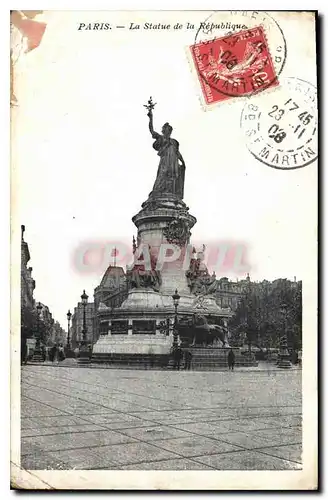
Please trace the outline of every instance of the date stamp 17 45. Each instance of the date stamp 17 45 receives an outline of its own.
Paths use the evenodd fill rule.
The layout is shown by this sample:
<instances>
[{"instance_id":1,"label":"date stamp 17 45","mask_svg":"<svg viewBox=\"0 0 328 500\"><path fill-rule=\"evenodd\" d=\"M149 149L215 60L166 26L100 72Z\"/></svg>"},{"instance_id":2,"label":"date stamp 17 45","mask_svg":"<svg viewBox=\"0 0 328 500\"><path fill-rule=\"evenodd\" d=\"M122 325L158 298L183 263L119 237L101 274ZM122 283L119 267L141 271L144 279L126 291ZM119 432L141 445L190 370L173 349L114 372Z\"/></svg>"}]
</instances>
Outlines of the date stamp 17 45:
<instances>
[{"instance_id":1,"label":"date stamp 17 45","mask_svg":"<svg viewBox=\"0 0 328 500\"><path fill-rule=\"evenodd\" d=\"M241 117L241 127L245 135L246 143L249 150L258 160L271 167L286 170L301 168L317 160L317 91L313 85L297 78L285 78L278 89L271 93L267 93L252 97L245 105Z\"/></svg>"}]
</instances>

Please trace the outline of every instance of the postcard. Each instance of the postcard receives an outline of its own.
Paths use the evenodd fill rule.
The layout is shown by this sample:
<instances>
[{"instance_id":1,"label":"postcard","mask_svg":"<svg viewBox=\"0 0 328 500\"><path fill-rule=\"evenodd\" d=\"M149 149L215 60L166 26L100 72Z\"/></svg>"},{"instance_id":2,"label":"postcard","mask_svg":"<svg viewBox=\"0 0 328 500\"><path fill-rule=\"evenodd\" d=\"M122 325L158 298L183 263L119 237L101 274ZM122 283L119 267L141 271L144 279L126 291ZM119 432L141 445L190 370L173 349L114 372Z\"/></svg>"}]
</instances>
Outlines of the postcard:
<instances>
[{"instance_id":1,"label":"postcard","mask_svg":"<svg viewBox=\"0 0 328 500\"><path fill-rule=\"evenodd\" d=\"M317 335L317 233L318 181L317 16L316 11L28 11L11 11L11 276L12 280L11 371L11 485L13 489L60 490L314 490L318 488Z\"/></svg>"}]
</instances>

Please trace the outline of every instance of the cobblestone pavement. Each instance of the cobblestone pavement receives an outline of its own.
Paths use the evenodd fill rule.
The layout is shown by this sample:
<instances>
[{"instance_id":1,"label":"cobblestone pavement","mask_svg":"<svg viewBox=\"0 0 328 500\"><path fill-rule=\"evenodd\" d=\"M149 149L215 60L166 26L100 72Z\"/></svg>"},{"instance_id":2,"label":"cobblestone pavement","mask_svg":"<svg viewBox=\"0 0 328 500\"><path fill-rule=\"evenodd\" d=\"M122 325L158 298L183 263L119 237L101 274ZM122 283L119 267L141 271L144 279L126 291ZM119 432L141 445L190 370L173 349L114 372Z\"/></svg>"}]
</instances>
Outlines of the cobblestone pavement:
<instances>
[{"instance_id":1,"label":"cobblestone pavement","mask_svg":"<svg viewBox=\"0 0 328 500\"><path fill-rule=\"evenodd\" d=\"M204 372L188 372L82 368L59 366L26 365L22 369L21 438L21 467L29 470L52 469L198 470L276 470L301 469L301 446L302 438L301 419L301 370L282 371L276 370Z\"/></svg>"}]
</instances>

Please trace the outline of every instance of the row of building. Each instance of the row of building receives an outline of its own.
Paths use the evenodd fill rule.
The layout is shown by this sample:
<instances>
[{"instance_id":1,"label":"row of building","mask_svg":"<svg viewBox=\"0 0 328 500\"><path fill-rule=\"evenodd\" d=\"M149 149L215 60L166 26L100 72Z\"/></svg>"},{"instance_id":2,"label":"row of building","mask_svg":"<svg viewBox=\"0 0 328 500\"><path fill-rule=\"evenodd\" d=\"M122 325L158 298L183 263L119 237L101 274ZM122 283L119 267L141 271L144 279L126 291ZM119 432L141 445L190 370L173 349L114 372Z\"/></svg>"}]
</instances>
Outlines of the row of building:
<instances>
[{"instance_id":1,"label":"row of building","mask_svg":"<svg viewBox=\"0 0 328 500\"><path fill-rule=\"evenodd\" d=\"M67 333L53 317L51 312L48 306L41 302L35 302L34 293L36 283L32 275L33 268L28 265L31 258L28 244L24 239L25 226L23 224L21 227L21 335L26 338L34 338L39 333L43 335L43 340L47 345L60 344L66 344Z\"/></svg>"},{"instance_id":2,"label":"row of building","mask_svg":"<svg viewBox=\"0 0 328 500\"><path fill-rule=\"evenodd\" d=\"M112 309L119 307L126 298L128 293L127 277L123 268L115 265L109 265L99 285L94 290L93 300L84 305L80 301L75 307L71 318L70 339L72 347L77 347L83 339L84 310L85 314L86 340L90 345L97 341L101 332L101 325L96 318L98 309L101 303ZM37 311L35 306L40 304L39 311L39 319L46 333L46 344L51 345L60 343L67 344L67 333L53 317L49 307L45 304L36 302L34 298L34 292L36 284L32 274L33 269L29 266L30 256L29 247L24 238L25 227L21 226L21 301L22 323L22 334L28 337L33 337L36 328L35 323ZM231 281L226 276L216 280L215 296L217 304L222 308L230 308L231 312L235 312L241 299L245 294L250 284L261 289L262 285L269 282L251 283L249 275L243 280Z\"/></svg>"},{"instance_id":3,"label":"row of building","mask_svg":"<svg viewBox=\"0 0 328 500\"><path fill-rule=\"evenodd\" d=\"M126 274L123 268L115 265L109 265L99 285L94 290L93 300L84 305L80 301L75 308L72 317L70 336L73 348L83 340L83 311L85 306L86 336L87 342L91 344L97 341L101 333L101 324L97 319L97 312L100 305L101 304L114 309L120 306L127 297L128 293L128 286ZM250 286L260 291L269 281L257 282L251 282L249 275L244 279L233 281L225 277L216 280L217 284L215 291L216 302L222 308L229 308L233 314L237 309L242 297L246 294ZM294 283L296 286L296 278L294 278ZM293 286L293 281L289 283ZM276 280L277 283L282 280Z\"/></svg>"},{"instance_id":4,"label":"row of building","mask_svg":"<svg viewBox=\"0 0 328 500\"><path fill-rule=\"evenodd\" d=\"M115 265L110 265L105 272L100 284L95 288L94 293L93 301L88 303L85 307L86 325L86 339L90 344L96 342L101 332L101 326L97 320L97 311L101 303L112 309L119 307L126 298L128 293L128 287L126 274L123 268ZM218 305L223 308L229 308L234 312L237 308L240 300L250 279L249 276L244 280L238 281L231 281L225 277L217 280L217 288L215 294ZM73 346L78 345L83 338L83 305L80 301L75 308L72 316L71 331L70 337Z\"/></svg>"}]
</instances>

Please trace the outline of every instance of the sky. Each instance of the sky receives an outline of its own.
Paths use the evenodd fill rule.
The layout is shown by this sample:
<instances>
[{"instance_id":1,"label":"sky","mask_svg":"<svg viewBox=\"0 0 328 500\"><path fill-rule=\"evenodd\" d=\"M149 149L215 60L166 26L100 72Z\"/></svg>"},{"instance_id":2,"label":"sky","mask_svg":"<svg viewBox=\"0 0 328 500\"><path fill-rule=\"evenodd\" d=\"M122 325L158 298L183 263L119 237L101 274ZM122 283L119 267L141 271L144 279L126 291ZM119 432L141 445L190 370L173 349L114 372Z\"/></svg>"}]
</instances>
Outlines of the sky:
<instances>
[{"instance_id":1,"label":"sky","mask_svg":"<svg viewBox=\"0 0 328 500\"><path fill-rule=\"evenodd\" d=\"M186 164L185 201L198 221L192 231L192 241L206 243L210 240L240 242L247 247L251 278L255 280L282 278L307 280L316 251L317 163L292 171L282 171L271 168L255 159L248 151L240 124L240 117L245 103L243 99L229 100L209 111L203 111L199 98L200 87L191 70L186 55L186 47L194 42L196 32L144 30L78 31L79 22L105 22L128 25L132 22L199 22L208 16L197 13L72 12L46 12L38 18L48 24L41 46L26 55L22 54L16 65L16 95L20 105L12 113L12 208L14 231L20 231L21 223L26 226L25 239L29 245L36 288L34 293L36 300L48 305L55 318L66 328L66 311L75 307L84 288L91 299L108 263L106 259L92 272L81 272L76 263L76 249L118 240L130 245L137 230L131 220L148 196L156 176L158 157L153 149L144 105L151 95L157 104L154 111L154 126L157 131L167 120L173 127L172 137L178 140ZM282 77L297 77L316 85L314 40L304 48L294 34L299 28L295 19L285 17L282 12L279 22L286 39L288 51ZM313 34L311 22L301 28Z\"/></svg>"}]
</instances>

